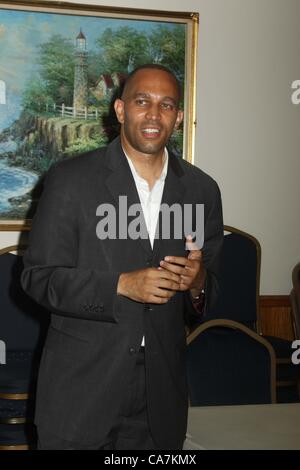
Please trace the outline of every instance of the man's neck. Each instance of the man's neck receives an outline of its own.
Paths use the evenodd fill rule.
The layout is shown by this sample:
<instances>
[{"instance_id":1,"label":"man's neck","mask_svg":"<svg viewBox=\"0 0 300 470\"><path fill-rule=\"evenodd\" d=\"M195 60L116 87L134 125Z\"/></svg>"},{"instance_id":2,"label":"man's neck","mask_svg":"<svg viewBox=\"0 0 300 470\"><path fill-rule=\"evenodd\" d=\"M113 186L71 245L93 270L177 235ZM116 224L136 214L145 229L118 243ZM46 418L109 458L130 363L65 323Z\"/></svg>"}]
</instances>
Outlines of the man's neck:
<instances>
[{"instance_id":1,"label":"man's neck","mask_svg":"<svg viewBox=\"0 0 300 470\"><path fill-rule=\"evenodd\" d=\"M128 158L130 159L139 175L148 182L149 187L150 191L154 185L156 181L161 175L164 165L166 157L166 149L164 149L158 154L153 155L143 154L138 154L129 151L131 149L123 148Z\"/></svg>"}]
</instances>

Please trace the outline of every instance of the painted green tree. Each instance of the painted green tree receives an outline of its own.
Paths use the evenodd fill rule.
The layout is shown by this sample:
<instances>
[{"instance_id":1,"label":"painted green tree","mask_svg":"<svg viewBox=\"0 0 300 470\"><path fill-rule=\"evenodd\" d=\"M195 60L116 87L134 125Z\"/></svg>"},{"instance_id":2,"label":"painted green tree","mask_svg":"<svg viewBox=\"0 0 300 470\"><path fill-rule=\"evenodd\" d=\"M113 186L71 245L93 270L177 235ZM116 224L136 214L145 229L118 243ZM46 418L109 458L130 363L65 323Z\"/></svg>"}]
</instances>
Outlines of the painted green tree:
<instances>
[{"instance_id":1,"label":"painted green tree","mask_svg":"<svg viewBox=\"0 0 300 470\"><path fill-rule=\"evenodd\" d=\"M74 46L71 41L59 35L53 35L49 41L39 46L39 61L41 78L46 85L48 93L57 104L61 104L62 102L71 103L73 99L74 68L75 64L74 59Z\"/></svg>"},{"instance_id":2,"label":"painted green tree","mask_svg":"<svg viewBox=\"0 0 300 470\"><path fill-rule=\"evenodd\" d=\"M175 73L178 79L182 82L184 81L185 69L185 31L183 27L179 25L177 25L171 29L159 24L152 32L149 37L149 54L151 57L153 62L162 64L167 67Z\"/></svg>"},{"instance_id":3,"label":"painted green tree","mask_svg":"<svg viewBox=\"0 0 300 470\"><path fill-rule=\"evenodd\" d=\"M99 53L99 59L101 56L102 66L106 73L111 73L116 71L129 72L134 68L145 63L160 63L170 68L177 76L180 81L183 82L185 69L185 30L180 24L170 28L164 25L159 25L149 32L141 32L129 27L122 27L115 31L110 28L106 29L96 42L100 48Z\"/></svg>"},{"instance_id":4,"label":"painted green tree","mask_svg":"<svg viewBox=\"0 0 300 470\"><path fill-rule=\"evenodd\" d=\"M45 110L47 105L54 105L53 97L48 94L48 90L46 84L39 78L36 78L29 80L23 94L22 102L25 109L29 109L33 111L40 112L41 110Z\"/></svg>"},{"instance_id":5,"label":"painted green tree","mask_svg":"<svg viewBox=\"0 0 300 470\"><path fill-rule=\"evenodd\" d=\"M119 72L129 72L133 66L135 66L149 62L148 47L148 41L147 34L128 27L120 27L117 31L107 28L96 42L100 49L101 58L105 67L106 73Z\"/></svg>"},{"instance_id":6,"label":"painted green tree","mask_svg":"<svg viewBox=\"0 0 300 470\"><path fill-rule=\"evenodd\" d=\"M23 97L23 106L39 112L41 105L54 103L59 104L64 103L68 105L72 105L73 95L74 73L74 46L71 41L58 34L52 36L49 41L38 46L38 56L37 60L38 68L38 72L35 79L28 82L25 89Z\"/></svg>"}]
</instances>

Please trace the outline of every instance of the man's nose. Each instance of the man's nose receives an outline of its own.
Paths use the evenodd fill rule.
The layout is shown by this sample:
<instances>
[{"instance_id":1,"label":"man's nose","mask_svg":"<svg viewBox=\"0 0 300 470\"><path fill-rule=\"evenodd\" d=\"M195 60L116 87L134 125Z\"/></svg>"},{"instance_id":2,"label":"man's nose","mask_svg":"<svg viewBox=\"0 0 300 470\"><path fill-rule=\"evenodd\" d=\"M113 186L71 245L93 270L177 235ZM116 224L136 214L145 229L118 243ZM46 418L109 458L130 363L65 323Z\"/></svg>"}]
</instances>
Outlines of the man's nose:
<instances>
[{"instance_id":1,"label":"man's nose","mask_svg":"<svg viewBox=\"0 0 300 470\"><path fill-rule=\"evenodd\" d=\"M146 118L150 120L157 120L161 118L160 108L159 105L155 104L152 104L148 109L147 111Z\"/></svg>"}]
</instances>

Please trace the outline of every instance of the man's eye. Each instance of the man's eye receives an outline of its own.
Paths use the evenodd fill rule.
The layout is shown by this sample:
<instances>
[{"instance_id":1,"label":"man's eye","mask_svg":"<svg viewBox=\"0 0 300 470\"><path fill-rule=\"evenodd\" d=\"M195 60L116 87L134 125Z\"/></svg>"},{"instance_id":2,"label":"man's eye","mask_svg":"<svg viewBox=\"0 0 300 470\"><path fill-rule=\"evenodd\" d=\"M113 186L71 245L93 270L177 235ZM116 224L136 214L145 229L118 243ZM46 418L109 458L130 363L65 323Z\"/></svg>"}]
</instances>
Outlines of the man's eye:
<instances>
[{"instance_id":1,"label":"man's eye","mask_svg":"<svg viewBox=\"0 0 300 470\"><path fill-rule=\"evenodd\" d=\"M139 106L145 106L147 103L147 101L143 99L138 99L140 100L136 100L136 104Z\"/></svg>"},{"instance_id":2,"label":"man's eye","mask_svg":"<svg viewBox=\"0 0 300 470\"><path fill-rule=\"evenodd\" d=\"M168 110L172 110L174 109L174 105L170 103L162 103L161 105L163 109Z\"/></svg>"}]
</instances>

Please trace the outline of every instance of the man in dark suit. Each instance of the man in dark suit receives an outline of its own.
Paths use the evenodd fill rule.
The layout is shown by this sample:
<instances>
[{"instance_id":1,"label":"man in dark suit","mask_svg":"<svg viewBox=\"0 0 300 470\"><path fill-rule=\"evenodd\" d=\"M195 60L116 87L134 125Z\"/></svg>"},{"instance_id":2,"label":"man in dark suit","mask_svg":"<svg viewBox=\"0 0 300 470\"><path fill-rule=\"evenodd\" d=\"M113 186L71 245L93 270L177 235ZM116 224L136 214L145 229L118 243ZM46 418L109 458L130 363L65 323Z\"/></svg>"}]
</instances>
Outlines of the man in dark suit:
<instances>
[{"instance_id":1,"label":"man in dark suit","mask_svg":"<svg viewBox=\"0 0 300 470\"><path fill-rule=\"evenodd\" d=\"M22 275L22 285L27 293L51 312L51 321L40 365L35 422L38 427L40 449L181 449L185 438L188 405L185 363L185 321L198 314L194 304L205 293L205 309L216 296L218 288L218 259L222 243L223 230L220 192L215 181L199 169L168 152L165 147L174 129L180 125L184 113L179 109L180 87L174 75L164 67L150 64L135 70L128 78L121 98L115 101L115 111L121 126L120 136L107 147L57 164L50 169L33 223L29 248L24 258L25 268ZM169 207L204 204L204 242L201 250L183 233L181 237L154 235L159 210L163 203ZM133 236L128 227L134 220L130 211L125 215L119 196L126 196L127 207L141 203L146 237ZM117 219L108 218L105 233L102 216L112 207ZM195 226L195 210L192 221Z\"/></svg>"}]
</instances>

